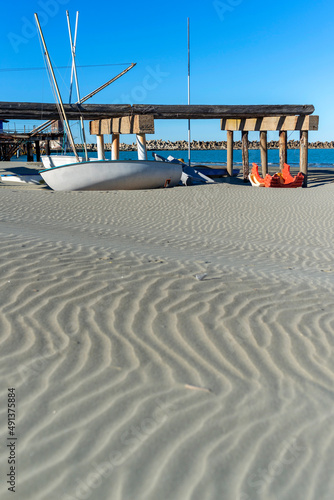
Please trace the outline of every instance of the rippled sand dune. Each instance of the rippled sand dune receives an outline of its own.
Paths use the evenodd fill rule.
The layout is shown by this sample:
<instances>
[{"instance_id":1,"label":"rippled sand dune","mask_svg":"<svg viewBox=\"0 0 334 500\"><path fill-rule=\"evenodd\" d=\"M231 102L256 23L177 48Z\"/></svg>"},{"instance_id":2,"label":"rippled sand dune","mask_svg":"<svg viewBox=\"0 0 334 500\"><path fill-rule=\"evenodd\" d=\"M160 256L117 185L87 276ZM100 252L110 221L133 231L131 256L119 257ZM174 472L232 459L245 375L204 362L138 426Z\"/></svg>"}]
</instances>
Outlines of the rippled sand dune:
<instances>
[{"instance_id":1,"label":"rippled sand dune","mask_svg":"<svg viewBox=\"0 0 334 500\"><path fill-rule=\"evenodd\" d=\"M56 193L42 187L0 186L0 282L1 478L7 474L7 387L16 387L17 475L15 499L22 500L261 500L331 500L333 495L334 302L334 184L294 190L257 189L228 182L218 185L131 192L82 192ZM13 495L2 482L1 499Z\"/></svg>"}]
</instances>

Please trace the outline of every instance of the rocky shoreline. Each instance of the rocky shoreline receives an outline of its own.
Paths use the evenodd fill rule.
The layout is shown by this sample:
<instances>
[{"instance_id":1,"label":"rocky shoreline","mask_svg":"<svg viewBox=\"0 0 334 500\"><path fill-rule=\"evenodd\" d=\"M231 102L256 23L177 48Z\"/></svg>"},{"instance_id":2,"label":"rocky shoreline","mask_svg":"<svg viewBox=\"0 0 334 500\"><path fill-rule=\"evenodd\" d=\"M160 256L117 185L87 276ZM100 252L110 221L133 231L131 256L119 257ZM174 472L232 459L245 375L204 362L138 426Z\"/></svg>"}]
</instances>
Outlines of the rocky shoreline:
<instances>
[{"instance_id":1,"label":"rocky shoreline","mask_svg":"<svg viewBox=\"0 0 334 500\"><path fill-rule=\"evenodd\" d=\"M162 150L188 150L188 145L187 141L177 141L175 142L167 141L161 140L147 140L147 150L153 150L157 151ZM227 141L191 141L191 150L227 150ZM317 141L309 143L309 149L334 149L334 141L324 142ZM128 144L120 143L120 151L133 151L137 149L136 143ZM279 141L268 141L267 145L268 149L279 149ZM299 141L291 140L288 143L288 149L299 149ZM249 149L259 149L259 141L249 141ZM89 151L96 151L97 147L96 144L88 144L87 146ZM241 149L241 141L234 141L234 149ZM105 143L105 150L111 150L112 146L110 143ZM77 144L77 148L79 151L83 150L83 144Z\"/></svg>"}]
</instances>

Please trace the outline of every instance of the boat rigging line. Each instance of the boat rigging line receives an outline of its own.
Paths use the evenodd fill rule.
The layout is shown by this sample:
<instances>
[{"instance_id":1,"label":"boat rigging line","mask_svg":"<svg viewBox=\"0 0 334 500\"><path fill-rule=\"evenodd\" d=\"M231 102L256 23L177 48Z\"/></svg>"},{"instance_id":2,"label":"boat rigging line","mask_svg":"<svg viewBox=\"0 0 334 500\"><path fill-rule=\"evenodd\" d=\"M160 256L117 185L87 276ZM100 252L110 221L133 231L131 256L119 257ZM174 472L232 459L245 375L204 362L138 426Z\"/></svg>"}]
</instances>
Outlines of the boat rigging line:
<instances>
[{"instance_id":1,"label":"boat rigging line","mask_svg":"<svg viewBox=\"0 0 334 500\"><path fill-rule=\"evenodd\" d=\"M126 63L110 63L104 64L82 65L77 65L77 68L89 68L102 67L119 66L123 66L131 64L128 62L124 62ZM26 68L0 68L0 72L25 71L45 70L45 67L30 67ZM66 65L68 66L54 66L55 69L69 69L73 67L71 66Z\"/></svg>"},{"instance_id":2,"label":"boat rigging line","mask_svg":"<svg viewBox=\"0 0 334 500\"><path fill-rule=\"evenodd\" d=\"M34 13L35 18L41 39L48 64L56 92L57 96L57 100L59 104L61 111L61 115L62 119L66 126L67 132L73 152L74 152L76 159L79 163L79 157L75 145L71 129L66 115L61 96L57 82L52 65L48 51L42 31L37 13Z\"/></svg>"},{"instance_id":3,"label":"boat rigging line","mask_svg":"<svg viewBox=\"0 0 334 500\"><path fill-rule=\"evenodd\" d=\"M76 12L76 19L75 28L74 41L73 42L70 21L69 12L67 9L66 13L70 40L72 57L71 85L70 88L70 103L71 101L72 88L73 80L73 74L75 79L76 88L78 103L81 103L81 101L78 81L76 63L75 59L76 53L76 44L78 21L79 11ZM84 123L82 115L80 115L80 119L82 136L83 140L85 155L85 160L88 161L88 153L87 149L86 136L84 127Z\"/></svg>"},{"instance_id":4,"label":"boat rigging line","mask_svg":"<svg viewBox=\"0 0 334 500\"><path fill-rule=\"evenodd\" d=\"M190 20L188 16L187 21L187 28L188 48L188 105L190 105ZM189 168L191 165L191 136L190 121L190 117L188 120L188 160Z\"/></svg>"}]
</instances>

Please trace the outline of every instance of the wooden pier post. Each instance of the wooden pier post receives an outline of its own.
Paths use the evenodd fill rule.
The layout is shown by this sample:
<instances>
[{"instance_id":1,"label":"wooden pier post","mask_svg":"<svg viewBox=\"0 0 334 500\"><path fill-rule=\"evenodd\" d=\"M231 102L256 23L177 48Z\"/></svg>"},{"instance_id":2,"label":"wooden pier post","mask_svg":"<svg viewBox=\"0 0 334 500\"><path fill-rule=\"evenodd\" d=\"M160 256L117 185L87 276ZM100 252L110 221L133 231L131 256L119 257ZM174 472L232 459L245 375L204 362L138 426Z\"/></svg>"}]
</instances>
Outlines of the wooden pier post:
<instances>
[{"instance_id":1,"label":"wooden pier post","mask_svg":"<svg viewBox=\"0 0 334 500\"><path fill-rule=\"evenodd\" d=\"M104 143L104 138L103 134L98 134L97 136L96 134L97 142L97 146L98 160L105 160Z\"/></svg>"},{"instance_id":2,"label":"wooden pier post","mask_svg":"<svg viewBox=\"0 0 334 500\"><path fill-rule=\"evenodd\" d=\"M242 131L242 153L243 173L243 178L244 182L248 182L249 168L249 162L248 141L248 131Z\"/></svg>"},{"instance_id":3,"label":"wooden pier post","mask_svg":"<svg viewBox=\"0 0 334 500\"><path fill-rule=\"evenodd\" d=\"M280 130L279 135L279 153L280 171L284 170L283 169L284 163L287 163L287 131L283 130Z\"/></svg>"},{"instance_id":4,"label":"wooden pier post","mask_svg":"<svg viewBox=\"0 0 334 500\"><path fill-rule=\"evenodd\" d=\"M51 141L47 140L45 142L45 153L48 157L50 154L50 142Z\"/></svg>"},{"instance_id":5,"label":"wooden pier post","mask_svg":"<svg viewBox=\"0 0 334 500\"><path fill-rule=\"evenodd\" d=\"M267 141L267 131L261 131L260 134L260 152L261 156L262 176L263 178L267 175L268 171L268 162Z\"/></svg>"},{"instance_id":6,"label":"wooden pier post","mask_svg":"<svg viewBox=\"0 0 334 500\"><path fill-rule=\"evenodd\" d=\"M41 161L40 148L40 143L37 139L35 142L36 159L37 162L40 162Z\"/></svg>"},{"instance_id":7,"label":"wooden pier post","mask_svg":"<svg viewBox=\"0 0 334 500\"><path fill-rule=\"evenodd\" d=\"M119 158L119 152L120 138L120 134L114 133L112 135L112 160L118 160Z\"/></svg>"},{"instance_id":8,"label":"wooden pier post","mask_svg":"<svg viewBox=\"0 0 334 500\"><path fill-rule=\"evenodd\" d=\"M34 160L32 149L32 144L29 142L27 142L27 162L33 162Z\"/></svg>"},{"instance_id":9,"label":"wooden pier post","mask_svg":"<svg viewBox=\"0 0 334 500\"><path fill-rule=\"evenodd\" d=\"M308 164L308 131L301 131L300 134L300 171L304 174L304 178L303 187L307 187Z\"/></svg>"},{"instance_id":10,"label":"wooden pier post","mask_svg":"<svg viewBox=\"0 0 334 500\"><path fill-rule=\"evenodd\" d=\"M144 134L136 134L137 142L138 160L147 160L146 138L146 135Z\"/></svg>"},{"instance_id":11,"label":"wooden pier post","mask_svg":"<svg viewBox=\"0 0 334 500\"><path fill-rule=\"evenodd\" d=\"M229 176L232 176L233 174L233 131L227 131L227 172Z\"/></svg>"}]
</instances>

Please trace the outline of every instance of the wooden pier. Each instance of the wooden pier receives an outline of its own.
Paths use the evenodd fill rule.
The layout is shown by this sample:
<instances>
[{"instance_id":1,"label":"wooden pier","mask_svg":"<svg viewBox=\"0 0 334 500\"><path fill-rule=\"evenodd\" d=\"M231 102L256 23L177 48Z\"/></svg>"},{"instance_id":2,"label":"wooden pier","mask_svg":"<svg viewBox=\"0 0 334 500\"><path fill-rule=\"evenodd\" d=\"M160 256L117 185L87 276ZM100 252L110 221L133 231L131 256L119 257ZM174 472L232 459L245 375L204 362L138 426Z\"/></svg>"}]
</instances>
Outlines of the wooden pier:
<instances>
[{"instance_id":1,"label":"wooden pier","mask_svg":"<svg viewBox=\"0 0 334 500\"><path fill-rule=\"evenodd\" d=\"M284 163L287 163L287 131L300 131L300 170L304 175L304 186L306 187L307 183L308 163L308 131L318 131L319 117L315 115L301 115L299 116L284 116L241 119L221 119L221 129L227 131L227 148L230 152L227 163L228 174L232 175L233 163L233 133L240 130L242 134L242 150L243 172L244 181L248 179L249 170L248 153L248 135L249 131L260 131L260 144L262 171L262 178L268 173L267 150L267 131L279 131L279 154L280 170L282 170Z\"/></svg>"},{"instance_id":2,"label":"wooden pier","mask_svg":"<svg viewBox=\"0 0 334 500\"><path fill-rule=\"evenodd\" d=\"M43 143L45 153L50 155L50 141L59 140L63 135L63 130L62 123L57 120L51 127L51 132L43 132L31 134L30 132L19 132L16 130L3 130L3 123L9 121L7 120L0 119L0 161L10 161L11 157L18 153L25 154L27 155L27 161L33 161L33 150L35 151L36 157L36 161L40 161L41 149L41 143Z\"/></svg>"},{"instance_id":3,"label":"wooden pier","mask_svg":"<svg viewBox=\"0 0 334 500\"><path fill-rule=\"evenodd\" d=\"M33 161L33 151L35 151L36 161L40 162L41 148L41 143L44 143L44 150L46 154L50 154L50 141L58 140L64 135L62 134L53 132L40 134L37 134L32 137L28 134L24 133L10 132L6 132L0 131L0 161L10 161L11 157L15 155L19 150L21 154L27 154L27 161Z\"/></svg>"},{"instance_id":4,"label":"wooden pier","mask_svg":"<svg viewBox=\"0 0 334 500\"><path fill-rule=\"evenodd\" d=\"M119 134L136 134L139 158L143 159L147 158L146 143L146 134L153 134L155 129L154 124L155 119L213 119L220 120L220 129L227 132L227 171L232 176L233 164L233 145L235 132L241 132L242 144L243 178L247 182L249 171L248 146L248 132L259 131L262 171L264 177L268 171L267 150L267 131L277 131L279 135L279 159L281 169L287 161L287 131L300 131L300 170L305 176L304 186L307 186L308 156L308 131L313 130L318 130L319 117L312 114L314 110L314 105L180 105L106 104L63 104L68 120L78 120L82 118L90 121L90 133L97 136L98 154L99 158L103 158L103 134L112 134L112 159L119 159ZM31 120L59 120L57 104L48 103L0 102L0 120L16 119Z\"/></svg>"}]
</instances>

